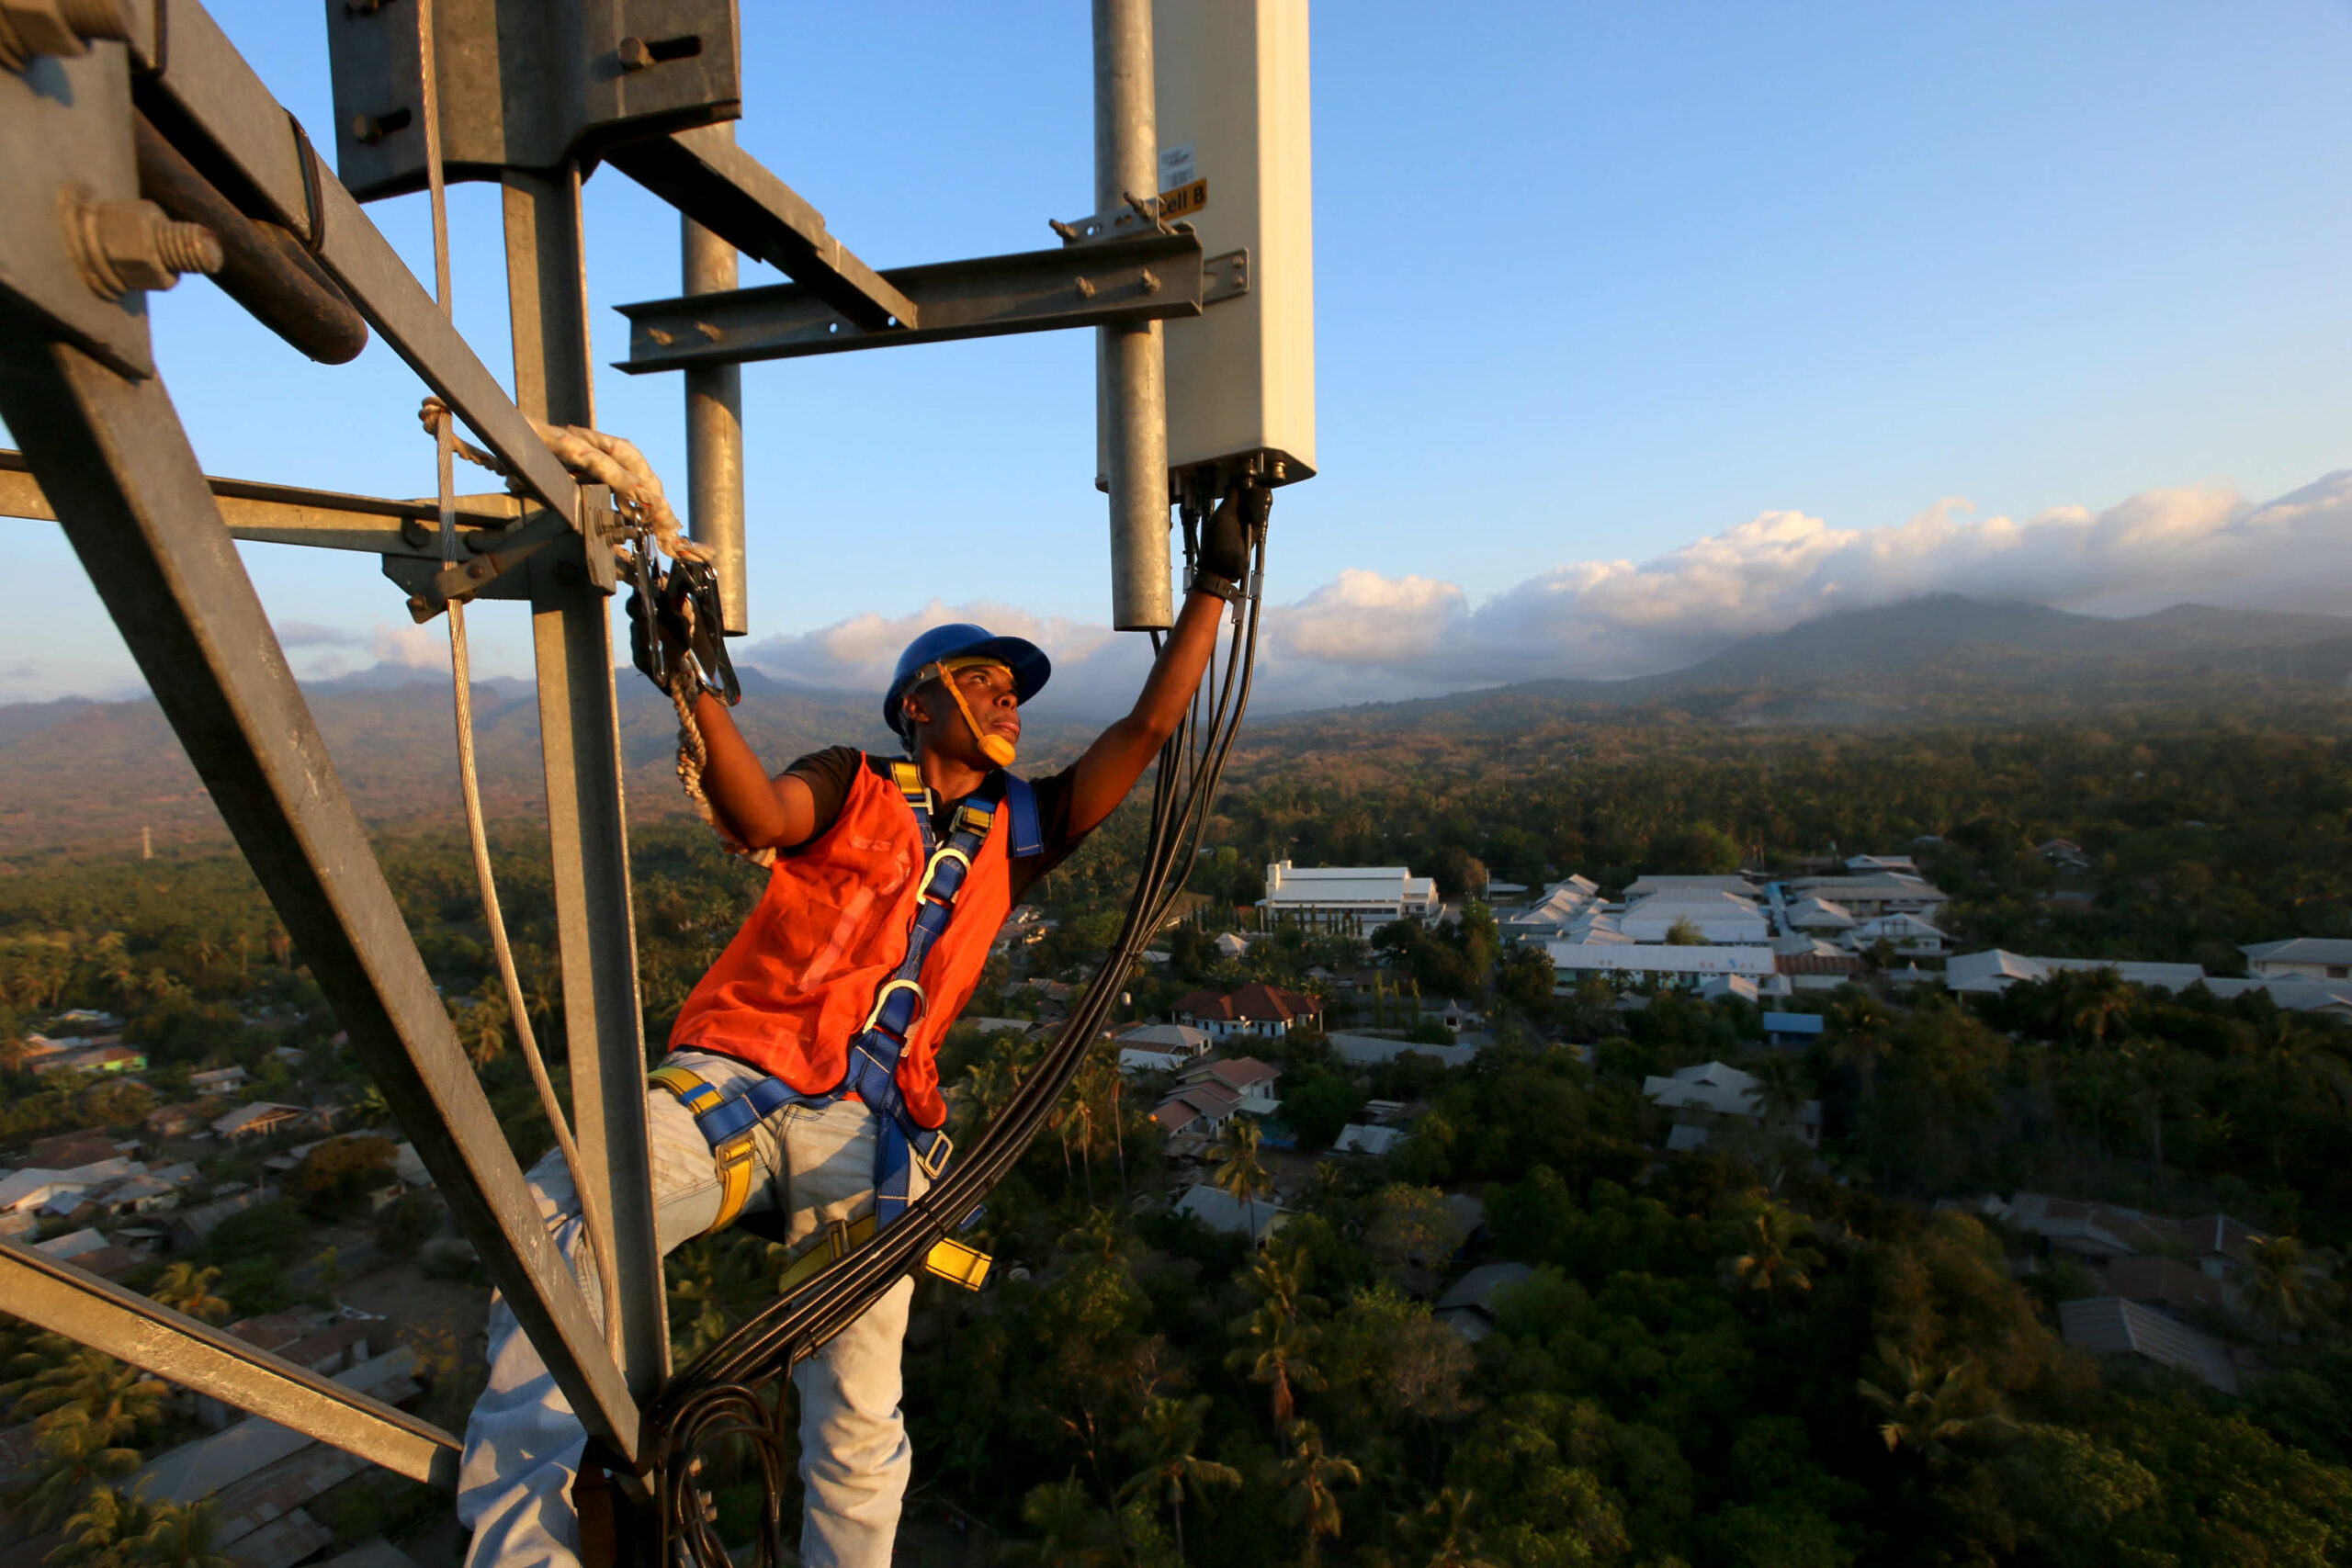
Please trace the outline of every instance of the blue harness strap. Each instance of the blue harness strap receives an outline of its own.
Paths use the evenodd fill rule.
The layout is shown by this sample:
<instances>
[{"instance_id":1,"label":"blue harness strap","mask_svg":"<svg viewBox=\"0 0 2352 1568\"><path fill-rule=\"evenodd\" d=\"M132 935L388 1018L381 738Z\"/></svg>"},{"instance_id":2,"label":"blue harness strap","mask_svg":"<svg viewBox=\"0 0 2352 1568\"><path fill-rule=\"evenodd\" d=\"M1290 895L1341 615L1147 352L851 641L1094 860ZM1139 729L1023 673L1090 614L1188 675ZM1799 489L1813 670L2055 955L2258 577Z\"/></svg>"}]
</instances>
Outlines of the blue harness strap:
<instances>
[{"instance_id":1,"label":"blue harness strap","mask_svg":"<svg viewBox=\"0 0 2352 1568\"><path fill-rule=\"evenodd\" d=\"M750 1130L788 1104L825 1107L854 1093L877 1118L875 1224L884 1228L901 1216L911 1199L911 1168L919 1163L932 1181L944 1174L954 1147L944 1130L924 1127L914 1120L894 1076L910 1032L928 1010L920 975L930 952L953 919L956 900L1001 809L1007 815L1008 848L1014 856L1039 853L1043 843L1034 790L1027 783L998 769L974 794L957 804L945 842L939 842L932 821L932 795L912 762L893 763L893 780L909 803L923 852L915 914L903 960L878 989L865 1022L850 1045L843 1080L827 1094L804 1095L771 1076L726 1099L681 1070L662 1068L653 1081L682 1098L721 1163ZM740 1211L743 1200L732 1184L712 1232L723 1229Z\"/></svg>"},{"instance_id":2,"label":"blue harness strap","mask_svg":"<svg viewBox=\"0 0 2352 1568\"><path fill-rule=\"evenodd\" d=\"M1008 853L1014 858L1031 857L1042 852L1044 845L1034 787L1025 780L1000 772L999 775L1003 781L1003 804L1008 816Z\"/></svg>"}]
</instances>

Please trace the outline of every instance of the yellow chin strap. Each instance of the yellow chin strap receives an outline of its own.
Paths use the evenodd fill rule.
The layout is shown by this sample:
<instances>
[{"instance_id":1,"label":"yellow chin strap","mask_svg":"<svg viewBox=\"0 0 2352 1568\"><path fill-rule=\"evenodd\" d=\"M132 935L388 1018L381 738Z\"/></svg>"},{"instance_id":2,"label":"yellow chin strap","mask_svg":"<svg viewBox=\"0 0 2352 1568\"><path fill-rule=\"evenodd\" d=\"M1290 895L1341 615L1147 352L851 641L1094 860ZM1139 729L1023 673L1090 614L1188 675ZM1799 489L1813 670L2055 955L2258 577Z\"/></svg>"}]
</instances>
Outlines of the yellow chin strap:
<instances>
[{"instance_id":1,"label":"yellow chin strap","mask_svg":"<svg viewBox=\"0 0 2352 1568\"><path fill-rule=\"evenodd\" d=\"M999 766L1009 766L1015 761L1016 750L1014 743L993 731L982 728L969 706L955 676L961 670L978 667L1003 668L1011 675L1010 667L999 660L979 656L965 656L937 661L942 682L964 716L979 749L988 759Z\"/></svg>"}]
</instances>

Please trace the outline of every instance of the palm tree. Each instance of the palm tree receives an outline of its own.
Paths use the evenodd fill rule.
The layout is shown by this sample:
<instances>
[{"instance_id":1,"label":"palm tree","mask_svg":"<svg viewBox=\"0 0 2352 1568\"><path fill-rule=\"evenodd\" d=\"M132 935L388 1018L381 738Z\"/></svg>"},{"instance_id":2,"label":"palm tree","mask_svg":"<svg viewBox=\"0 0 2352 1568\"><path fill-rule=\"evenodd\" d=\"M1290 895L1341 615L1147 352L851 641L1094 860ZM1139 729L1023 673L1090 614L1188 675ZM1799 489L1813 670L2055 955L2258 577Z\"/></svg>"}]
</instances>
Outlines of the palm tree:
<instances>
[{"instance_id":1,"label":"palm tree","mask_svg":"<svg viewBox=\"0 0 2352 1568\"><path fill-rule=\"evenodd\" d=\"M2250 1263L2241 1271L2249 1306L2280 1338L2327 1320L2328 1315L2320 1270L2306 1259L2301 1241L2292 1235L2252 1241Z\"/></svg>"},{"instance_id":2,"label":"palm tree","mask_svg":"<svg viewBox=\"0 0 2352 1568\"><path fill-rule=\"evenodd\" d=\"M51 1552L44 1561L68 1568L130 1568L141 1560L145 1539L155 1525L155 1512L141 1495L111 1486L94 1487L64 1523L65 1543Z\"/></svg>"},{"instance_id":3,"label":"palm tree","mask_svg":"<svg viewBox=\"0 0 2352 1568\"><path fill-rule=\"evenodd\" d=\"M1833 1009L1831 1015L1838 1029L1832 1058L1855 1069L1867 1088L1874 1079L1875 1071L1892 1052L1891 1030L1893 1021L1885 1006L1875 998L1865 995Z\"/></svg>"},{"instance_id":4,"label":"palm tree","mask_svg":"<svg viewBox=\"0 0 2352 1568\"><path fill-rule=\"evenodd\" d=\"M1027 1493L1021 1509L1023 1519L1040 1533L1037 1541L1013 1544L1004 1554L1009 1562L1036 1563L1041 1568L1109 1568L1121 1559L1112 1524L1073 1473L1062 1483L1043 1484Z\"/></svg>"},{"instance_id":5,"label":"palm tree","mask_svg":"<svg viewBox=\"0 0 2352 1568\"><path fill-rule=\"evenodd\" d=\"M38 1533L64 1519L93 1483L104 1478L126 1474L137 1468L142 1457L137 1449L116 1445L102 1423L83 1408L68 1405L51 1411L36 1425L34 1465L25 1481L9 1499L26 1511L29 1529Z\"/></svg>"},{"instance_id":6,"label":"palm tree","mask_svg":"<svg viewBox=\"0 0 2352 1568\"><path fill-rule=\"evenodd\" d=\"M236 1568L236 1560L214 1550L220 1523L217 1505L208 1499L185 1505L165 1501L153 1506L154 1521L141 1542L140 1560L142 1568Z\"/></svg>"},{"instance_id":7,"label":"palm tree","mask_svg":"<svg viewBox=\"0 0 2352 1568\"><path fill-rule=\"evenodd\" d=\"M1145 1406L1140 1423L1121 1436L1121 1444L1144 1461L1144 1468L1121 1487L1118 1497L1122 1501L1140 1491L1155 1488L1170 1510L1178 1560L1185 1559L1182 1506L1188 1490L1195 1501L1204 1501L1204 1488L1209 1485L1240 1487L1243 1479L1238 1469L1196 1456L1204 1416L1214 1401L1206 1394L1185 1400L1170 1397L1153 1398Z\"/></svg>"},{"instance_id":8,"label":"palm tree","mask_svg":"<svg viewBox=\"0 0 2352 1568\"><path fill-rule=\"evenodd\" d=\"M2065 1021L2070 1031L2087 1031L2094 1046L2104 1046L2109 1024L2129 1015L2135 1004L2134 996L2112 966L2078 974L2071 978L2072 994L2067 999Z\"/></svg>"},{"instance_id":9,"label":"palm tree","mask_svg":"<svg viewBox=\"0 0 2352 1568\"><path fill-rule=\"evenodd\" d=\"M469 1055L477 1071L486 1068L502 1057L506 1050L509 1009L502 989L492 988L458 1017L461 1036L468 1047Z\"/></svg>"},{"instance_id":10,"label":"palm tree","mask_svg":"<svg viewBox=\"0 0 2352 1568\"><path fill-rule=\"evenodd\" d=\"M1321 1371L1308 1358L1319 1337L1316 1329L1300 1322L1272 1299L1263 1303L1246 1323L1248 1343L1227 1357L1227 1367L1245 1371L1251 1381L1269 1384L1272 1419L1278 1433L1295 1417L1295 1390L1318 1391L1328 1386Z\"/></svg>"},{"instance_id":11,"label":"palm tree","mask_svg":"<svg viewBox=\"0 0 2352 1568\"><path fill-rule=\"evenodd\" d=\"M150 1297L165 1307L205 1321L217 1321L230 1311L229 1301L211 1292L223 1271L218 1267L200 1268L190 1262L182 1261L170 1264Z\"/></svg>"},{"instance_id":12,"label":"palm tree","mask_svg":"<svg viewBox=\"0 0 2352 1568\"><path fill-rule=\"evenodd\" d=\"M1475 1491L1445 1487L1419 1510L1394 1516L1396 1535L1429 1540L1430 1551L1424 1568L1503 1568L1499 1562L1484 1552L1478 1536L1468 1528L1467 1520L1475 1501Z\"/></svg>"},{"instance_id":13,"label":"palm tree","mask_svg":"<svg viewBox=\"0 0 2352 1568\"><path fill-rule=\"evenodd\" d=\"M165 1384L99 1350L78 1347L29 1376L0 1388L0 1394L14 1394L17 1417L70 1410L77 1411L108 1444L124 1438L157 1418Z\"/></svg>"},{"instance_id":14,"label":"palm tree","mask_svg":"<svg viewBox=\"0 0 2352 1568\"><path fill-rule=\"evenodd\" d=\"M1773 1055L1757 1062L1751 1075L1757 1079L1756 1103L1768 1125L1792 1123L1809 1099L1800 1063L1789 1055Z\"/></svg>"},{"instance_id":15,"label":"palm tree","mask_svg":"<svg viewBox=\"0 0 2352 1568\"><path fill-rule=\"evenodd\" d=\"M1212 1178L1213 1184L1246 1207L1252 1243L1258 1238L1254 1201L1272 1190L1272 1179L1261 1157L1261 1130L1254 1119L1236 1114L1220 1132L1208 1157L1216 1168Z\"/></svg>"},{"instance_id":16,"label":"palm tree","mask_svg":"<svg viewBox=\"0 0 2352 1568\"><path fill-rule=\"evenodd\" d=\"M1285 1427L1283 1437L1287 1451L1277 1472L1283 1490L1283 1509L1285 1517L1306 1530L1306 1562L1311 1565L1319 1561L1319 1542L1326 1537L1336 1539L1341 1532L1342 1519L1334 1488L1340 1483L1361 1484L1362 1472L1352 1461L1328 1453L1313 1422L1294 1421Z\"/></svg>"},{"instance_id":17,"label":"palm tree","mask_svg":"<svg viewBox=\"0 0 2352 1568\"><path fill-rule=\"evenodd\" d=\"M1857 1380L1857 1392L1885 1416L1878 1429L1891 1453L1907 1445L1933 1463L1948 1458L1952 1441L1976 1432L2006 1426L2006 1418L1994 1411L1969 1412L1987 1397L1980 1387L1981 1368L1971 1359L1939 1371L1926 1362L1900 1351L1890 1340L1880 1341L1879 1359L1900 1374L1900 1393L1892 1393L1867 1380Z\"/></svg>"},{"instance_id":18,"label":"palm tree","mask_svg":"<svg viewBox=\"0 0 2352 1568\"><path fill-rule=\"evenodd\" d=\"M1768 1304L1775 1313L1783 1292L1808 1292L1813 1289L1810 1271L1825 1263L1825 1254L1804 1240L1812 1231L1812 1221L1781 1204L1770 1201L1759 1204L1741 1234L1746 1251L1724 1260L1723 1265L1738 1286L1766 1292Z\"/></svg>"},{"instance_id":19,"label":"palm tree","mask_svg":"<svg viewBox=\"0 0 2352 1568\"><path fill-rule=\"evenodd\" d=\"M1306 1293L1306 1285L1311 1270L1311 1257L1303 1247L1271 1247L1259 1255L1243 1284L1261 1302L1276 1307L1283 1315L1295 1319L1323 1304L1320 1299Z\"/></svg>"},{"instance_id":20,"label":"palm tree","mask_svg":"<svg viewBox=\"0 0 2352 1568\"><path fill-rule=\"evenodd\" d=\"M1136 1241L1118 1213L1111 1209L1098 1207L1090 1210L1086 1216L1064 1233L1056 1245L1063 1250L1093 1257L1107 1262L1114 1262L1135 1249Z\"/></svg>"}]
</instances>

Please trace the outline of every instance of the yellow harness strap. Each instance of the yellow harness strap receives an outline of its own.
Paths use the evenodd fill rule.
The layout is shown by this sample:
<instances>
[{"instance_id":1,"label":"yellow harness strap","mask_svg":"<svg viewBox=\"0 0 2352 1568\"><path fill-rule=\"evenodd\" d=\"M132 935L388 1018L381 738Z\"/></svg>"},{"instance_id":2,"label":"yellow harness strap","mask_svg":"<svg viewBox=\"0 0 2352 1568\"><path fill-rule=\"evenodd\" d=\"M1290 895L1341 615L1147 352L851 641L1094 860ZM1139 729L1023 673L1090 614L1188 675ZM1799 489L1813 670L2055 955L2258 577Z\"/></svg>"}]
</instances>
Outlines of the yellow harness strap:
<instances>
[{"instance_id":1,"label":"yellow harness strap","mask_svg":"<svg viewBox=\"0 0 2352 1568\"><path fill-rule=\"evenodd\" d=\"M778 1281L778 1295L788 1295L876 1235L875 1216L870 1213L849 1224L831 1225L789 1264ZM721 1233L740 1216L749 1198L753 1165L752 1131L749 1129L713 1148L714 1168L722 1190L718 1213L704 1235ZM929 1252L922 1266L933 1274L973 1291L981 1288L991 1262L989 1256L952 1239L943 1238ZM666 1065L650 1073L649 1081L672 1094L689 1112L698 1116L721 1103L723 1096L699 1076L683 1067Z\"/></svg>"},{"instance_id":2,"label":"yellow harness strap","mask_svg":"<svg viewBox=\"0 0 2352 1568\"><path fill-rule=\"evenodd\" d=\"M852 1222L827 1226L786 1268L778 1280L778 1295L791 1295L876 1235L876 1219L870 1213ZM922 1264L927 1271L970 1290L978 1290L985 1280L991 1260L988 1255L951 1239L944 1238L933 1247Z\"/></svg>"},{"instance_id":3,"label":"yellow harness strap","mask_svg":"<svg viewBox=\"0 0 2352 1568\"><path fill-rule=\"evenodd\" d=\"M726 1229L741 1213L750 1194L754 1162L753 1137L755 1125L712 1147L715 1173L721 1188L720 1206L713 1223L702 1235L715 1235ZM663 1066L649 1074L649 1081L673 1094L690 1113L699 1116L721 1103L723 1096L697 1075L681 1066Z\"/></svg>"}]
</instances>

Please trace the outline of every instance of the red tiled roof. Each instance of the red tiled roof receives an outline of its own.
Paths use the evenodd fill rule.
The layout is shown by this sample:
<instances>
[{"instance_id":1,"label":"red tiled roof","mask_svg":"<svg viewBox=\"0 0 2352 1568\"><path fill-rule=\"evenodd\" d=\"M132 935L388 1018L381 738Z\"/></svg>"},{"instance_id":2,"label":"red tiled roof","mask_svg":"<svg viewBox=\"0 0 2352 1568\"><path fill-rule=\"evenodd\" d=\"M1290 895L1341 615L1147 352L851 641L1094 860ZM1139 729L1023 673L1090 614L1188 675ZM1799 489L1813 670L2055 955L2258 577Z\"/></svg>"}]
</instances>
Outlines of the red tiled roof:
<instances>
[{"instance_id":1,"label":"red tiled roof","mask_svg":"<svg viewBox=\"0 0 2352 1568\"><path fill-rule=\"evenodd\" d=\"M1776 972L1784 975L1840 975L1863 973L1865 964L1860 957L1848 954L1785 953L1775 956Z\"/></svg>"},{"instance_id":2,"label":"red tiled roof","mask_svg":"<svg viewBox=\"0 0 2352 1568\"><path fill-rule=\"evenodd\" d=\"M1187 993L1173 1005L1176 1013L1228 1021L1244 1020L1288 1022L1298 1018L1320 1015L1323 1004L1311 996L1253 981L1225 996L1201 989Z\"/></svg>"},{"instance_id":3,"label":"red tiled roof","mask_svg":"<svg viewBox=\"0 0 2352 1568\"><path fill-rule=\"evenodd\" d=\"M1153 1111L1152 1118L1172 1128L1187 1125L1199 1116L1219 1118L1230 1115L1240 1105L1240 1097L1222 1084L1204 1081L1186 1085ZM1178 1107L1183 1108L1173 1115L1164 1114Z\"/></svg>"},{"instance_id":4,"label":"red tiled roof","mask_svg":"<svg viewBox=\"0 0 2352 1568\"><path fill-rule=\"evenodd\" d=\"M1272 1082L1280 1077L1278 1071L1256 1058L1244 1057L1203 1064L1187 1076L1188 1084L1212 1080L1238 1092L1261 1083Z\"/></svg>"}]
</instances>

